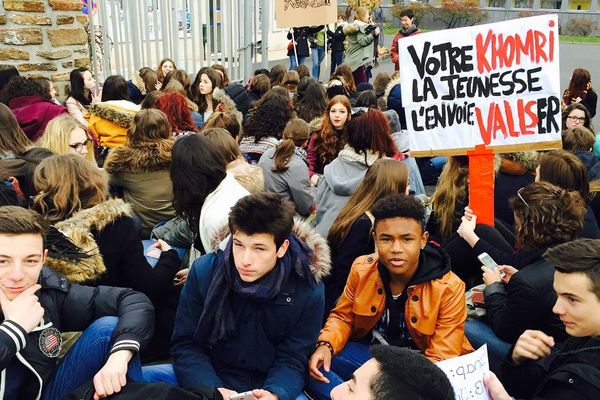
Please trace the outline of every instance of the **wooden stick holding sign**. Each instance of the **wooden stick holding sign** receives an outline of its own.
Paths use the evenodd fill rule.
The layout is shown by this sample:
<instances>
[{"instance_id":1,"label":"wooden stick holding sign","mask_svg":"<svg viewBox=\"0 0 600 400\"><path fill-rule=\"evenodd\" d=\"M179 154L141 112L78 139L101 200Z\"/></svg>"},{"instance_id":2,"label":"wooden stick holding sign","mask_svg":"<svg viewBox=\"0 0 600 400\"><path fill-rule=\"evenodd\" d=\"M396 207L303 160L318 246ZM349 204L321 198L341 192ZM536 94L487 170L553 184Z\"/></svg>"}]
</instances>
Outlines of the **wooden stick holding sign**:
<instances>
[{"instance_id":1,"label":"wooden stick holding sign","mask_svg":"<svg viewBox=\"0 0 600 400\"><path fill-rule=\"evenodd\" d=\"M298 58L296 45L296 41L294 33L294 28L291 28L292 40L293 47L295 60L296 62L297 67L298 65Z\"/></svg>"}]
</instances>

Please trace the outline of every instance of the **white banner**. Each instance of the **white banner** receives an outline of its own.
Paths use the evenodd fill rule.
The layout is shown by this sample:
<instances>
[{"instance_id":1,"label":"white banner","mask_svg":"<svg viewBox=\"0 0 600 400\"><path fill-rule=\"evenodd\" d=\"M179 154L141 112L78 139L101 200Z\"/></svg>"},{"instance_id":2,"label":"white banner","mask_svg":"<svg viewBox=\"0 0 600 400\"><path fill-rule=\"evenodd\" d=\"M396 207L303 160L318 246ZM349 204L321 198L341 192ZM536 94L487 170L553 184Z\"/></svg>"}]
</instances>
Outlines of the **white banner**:
<instances>
[{"instance_id":1,"label":"white banner","mask_svg":"<svg viewBox=\"0 0 600 400\"><path fill-rule=\"evenodd\" d=\"M512 20L491 24L433 32L407 37L399 41L401 89L410 141L411 151L418 155L435 154L464 154L481 143L498 151L530 150L559 147L561 138L558 17L554 14Z\"/></svg>"},{"instance_id":2,"label":"white banner","mask_svg":"<svg viewBox=\"0 0 600 400\"><path fill-rule=\"evenodd\" d=\"M276 0L276 22L278 27L283 28L322 25L337 22L337 0Z\"/></svg>"}]
</instances>

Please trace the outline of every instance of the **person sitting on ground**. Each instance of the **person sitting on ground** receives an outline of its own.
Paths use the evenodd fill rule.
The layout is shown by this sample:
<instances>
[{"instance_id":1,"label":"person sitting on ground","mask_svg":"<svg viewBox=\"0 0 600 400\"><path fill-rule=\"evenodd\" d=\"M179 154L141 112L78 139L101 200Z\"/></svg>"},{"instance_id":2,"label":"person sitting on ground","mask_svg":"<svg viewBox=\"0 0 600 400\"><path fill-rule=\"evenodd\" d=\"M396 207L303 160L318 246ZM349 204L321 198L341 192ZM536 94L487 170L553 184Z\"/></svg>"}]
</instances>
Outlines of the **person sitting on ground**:
<instances>
[{"instance_id":1,"label":"person sitting on ground","mask_svg":"<svg viewBox=\"0 0 600 400\"><path fill-rule=\"evenodd\" d=\"M172 135L177 136L190 134L197 131L197 127L195 123L191 112L187 105L185 96L176 92L166 91L156 99L155 106L157 109L164 113L167 118L172 130Z\"/></svg>"},{"instance_id":2,"label":"person sitting on ground","mask_svg":"<svg viewBox=\"0 0 600 400\"><path fill-rule=\"evenodd\" d=\"M33 147L20 154L16 154L13 158L0 159L0 180L14 191L23 206L28 206L33 198L37 193L34 184L34 173L36 168L41 161L46 158L55 154L49 149L38 147Z\"/></svg>"},{"instance_id":3,"label":"person sitting on ground","mask_svg":"<svg viewBox=\"0 0 600 400\"><path fill-rule=\"evenodd\" d=\"M86 127L88 123L84 116L92 102L100 101L101 93L91 72L85 67L81 67L75 69L70 72L70 85L67 91L68 97L65 103L68 113L76 119Z\"/></svg>"},{"instance_id":4,"label":"person sitting on ground","mask_svg":"<svg viewBox=\"0 0 600 400\"><path fill-rule=\"evenodd\" d=\"M600 158L591 152L595 141L595 134L590 130L582 126L579 127L571 128L564 131L562 135L563 149L576 155L585 166L588 174L588 179L591 181L600 179Z\"/></svg>"},{"instance_id":5,"label":"person sitting on ground","mask_svg":"<svg viewBox=\"0 0 600 400\"><path fill-rule=\"evenodd\" d=\"M2 103L0 103L0 160L13 158L17 155L21 154L27 150L31 143L19 125L18 122L9 107Z\"/></svg>"},{"instance_id":6,"label":"person sitting on ground","mask_svg":"<svg viewBox=\"0 0 600 400\"><path fill-rule=\"evenodd\" d=\"M296 70L291 70L286 72L283 79L282 84L281 86L285 87L289 92L291 98L295 97L297 86L299 82L300 79L298 74Z\"/></svg>"},{"instance_id":7,"label":"person sitting on ground","mask_svg":"<svg viewBox=\"0 0 600 400\"><path fill-rule=\"evenodd\" d=\"M560 343L567 337L560 321L552 312L552 307L557 298L552 290L553 266L541 256L547 249L559 244L572 241L583 224L583 216L585 212L585 203L578 192L565 190L546 182L534 182L519 191L511 201L516 223L515 229L517 242L521 248L519 252L522 259L528 256L530 260L515 267L499 261L500 267L493 270L486 267L481 267L484 282L486 286L483 292L486 310L485 325L479 321L467 321L466 334L473 345L478 347L487 342L489 354L501 359L505 358L511 347L526 329L542 330L553 336ZM501 246L481 238L474 247L475 254L487 253L495 259L494 249ZM469 222L465 220L459 230L468 241L469 235L465 232L477 224L474 215Z\"/></svg>"},{"instance_id":8,"label":"person sitting on ground","mask_svg":"<svg viewBox=\"0 0 600 400\"><path fill-rule=\"evenodd\" d=\"M315 118L322 118L324 112L327 107L327 95L325 89L321 83L315 82L311 82L304 92L302 99L296 102L296 110L298 117L310 124Z\"/></svg>"},{"instance_id":9,"label":"person sitting on ground","mask_svg":"<svg viewBox=\"0 0 600 400\"><path fill-rule=\"evenodd\" d=\"M95 163L94 150L93 142L89 136L85 127L71 115L65 114L57 117L50 121L46 127L44 134L36 143L37 146L46 148L52 151L56 154L75 154L83 157L89 161Z\"/></svg>"},{"instance_id":10,"label":"person sitting on ground","mask_svg":"<svg viewBox=\"0 0 600 400\"><path fill-rule=\"evenodd\" d=\"M47 256L46 223L41 216L33 211L14 206L0 207L0 302L2 313L0 328L0 340L2 351L0 358L0 384L4 398L18 399L59 399L93 379L93 397L99 399L120 391L126 384L126 375L132 380L142 380L141 366L136 354L150 342L154 326L154 314L152 305L146 296L133 290L109 287L88 287L70 283L62 276L44 266ZM61 347L61 331L84 331L60 362L56 363Z\"/></svg>"},{"instance_id":11,"label":"person sitting on ground","mask_svg":"<svg viewBox=\"0 0 600 400\"><path fill-rule=\"evenodd\" d=\"M346 286L336 306L330 313L318 339L317 346L310 359L309 368L311 379L308 384L309 392L327 400L332 387L341 381L349 379L352 372L371 358L367 344L374 343L388 344L420 350L429 360L438 361L465 354L473 350L464 334L466 315L465 284L452 272L449 257L438 245L428 241L428 234L423 228L424 209L418 200L404 194L396 194L380 200L374 205L371 211L374 217L373 232L377 253L358 257L352 265Z\"/></svg>"},{"instance_id":12,"label":"person sitting on ground","mask_svg":"<svg viewBox=\"0 0 600 400\"><path fill-rule=\"evenodd\" d=\"M225 398L244 391L251 391L255 399L268 400L295 400L303 389L308 357L315 343L322 322L323 294L322 277L328 273L329 261L327 244L313 230L304 224L294 225L294 206L273 193L262 193L243 197L231 210L229 217L229 230L231 234L224 251L203 256L194 262L183 291L171 345L174 375L182 386L203 384L218 388Z\"/></svg>"},{"instance_id":13,"label":"person sitting on ground","mask_svg":"<svg viewBox=\"0 0 600 400\"><path fill-rule=\"evenodd\" d=\"M155 85L155 90L161 90L165 78L168 73L174 70L177 70L177 66L173 60L169 58L163 58L159 63L156 70L157 81Z\"/></svg>"},{"instance_id":14,"label":"person sitting on ground","mask_svg":"<svg viewBox=\"0 0 600 400\"><path fill-rule=\"evenodd\" d=\"M407 169L401 161L392 159L382 159L376 161L367 171L363 180L337 217L328 233L328 242L332 250L332 274L324 280L325 286L325 307L326 314L333 309L345 286L352 263L359 256L373 253L375 249L372 233L373 227L373 218L371 210L376 201L391 195L401 193L409 194L408 174Z\"/></svg>"},{"instance_id":15,"label":"person sitting on ground","mask_svg":"<svg viewBox=\"0 0 600 400\"><path fill-rule=\"evenodd\" d=\"M553 285L558 297L553 309L563 323L567 332L570 336L562 345L558 345L553 337L540 330L529 330L523 333L512 350L509 361L503 367L502 376L509 392L516 396L535 400L574 399L600 399L600 388L597 383L600 372L600 328L597 316L600 311L600 240L580 239L559 245L547 251L545 255L549 262L555 266L554 281ZM514 399L507 392L494 374L483 380L492 400L507 400Z\"/></svg>"},{"instance_id":16,"label":"person sitting on ground","mask_svg":"<svg viewBox=\"0 0 600 400\"><path fill-rule=\"evenodd\" d=\"M207 67L203 67L198 72L194 81L190 87L190 99L195 102L198 107L198 112L202 118L200 127L202 127L203 123L209 118L214 111L216 111L219 104L213 97L214 91L221 86L221 80L220 75L211 68Z\"/></svg>"},{"instance_id":17,"label":"person sitting on ground","mask_svg":"<svg viewBox=\"0 0 600 400\"><path fill-rule=\"evenodd\" d=\"M129 131L126 143L109 154L105 162L104 167L109 176L110 185L122 192L123 199L131 205L133 214L141 221L140 239L148 239L151 230L157 223L169 220L175 216L175 211L172 204L173 198L173 185L170 177L171 155L174 140L172 136L172 129L166 117L161 111L154 109L149 109L138 112Z\"/></svg>"},{"instance_id":18,"label":"person sitting on ground","mask_svg":"<svg viewBox=\"0 0 600 400\"><path fill-rule=\"evenodd\" d=\"M235 114L231 112L215 112L206 122L203 128L205 130L212 128L221 128L227 130L236 143L240 141L243 135L242 127L240 122ZM239 152L239 143L237 146Z\"/></svg>"},{"instance_id":19,"label":"person sitting on ground","mask_svg":"<svg viewBox=\"0 0 600 400\"><path fill-rule=\"evenodd\" d=\"M587 108L583 104L579 103L573 103L568 106L562 111L562 130L582 126L594 131L591 121L592 118Z\"/></svg>"},{"instance_id":20,"label":"person sitting on ground","mask_svg":"<svg viewBox=\"0 0 600 400\"><path fill-rule=\"evenodd\" d=\"M264 74L259 74L254 76L247 90L234 99L238 109L243 115L244 121L255 104L271 89L269 77Z\"/></svg>"},{"instance_id":21,"label":"person sitting on ground","mask_svg":"<svg viewBox=\"0 0 600 400\"><path fill-rule=\"evenodd\" d=\"M390 400L400 397L409 399L430 400L454 400L454 390L444 372L434 364L421 355L414 351L400 347L375 345L369 349L373 357L354 372L352 379L339 384L331 391L331 400L351 400L355 399L368 400Z\"/></svg>"},{"instance_id":22,"label":"person sitting on ground","mask_svg":"<svg viewBox=\"0 0 600 400\"><path fill-rule=\"evenodd\" d=\"M155 71L148 67L143 67L133 76L131 80L127 81L129 97L133 103L140 104L148 93L155 90L157 80L157 76Z\"/></svg>"},{"instance_id":23,"label":"person sitting on ground","mask_svg":"<svg viewBox=\"0 0 600 400\"><path fill-rule=\"evenodd\" d=\"M262 169L265 180L265 190L277 193L282 199L292 201L298 214L306 218L313 209L315 191L310 182L305 148L308 142L310 131L309 124L299 118L294 118L287 123L283 133L283 138L276 148L269 149L261 156L258 165Z\"/></svg>"}]
</instances>

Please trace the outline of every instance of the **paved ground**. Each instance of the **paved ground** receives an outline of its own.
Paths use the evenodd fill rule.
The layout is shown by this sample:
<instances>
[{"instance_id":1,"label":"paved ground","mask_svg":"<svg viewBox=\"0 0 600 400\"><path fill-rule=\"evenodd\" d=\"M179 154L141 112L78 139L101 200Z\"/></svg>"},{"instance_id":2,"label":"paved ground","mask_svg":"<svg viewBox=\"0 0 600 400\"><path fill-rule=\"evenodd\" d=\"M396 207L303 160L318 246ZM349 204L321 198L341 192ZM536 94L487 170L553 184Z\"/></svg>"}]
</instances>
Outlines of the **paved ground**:
<instances>
[{"instance_id":1,"label":"paved ground","mask_svg":"<svg viewBox=\"0 0 600 400\"><path fill-rule=\"evenodd\" d=\"M566 88L573 70L580 67L588 69L592 77L592 82L597 82L596 92L600 92L600 45L588 44L583 44L561 43L559 48L560 60L560 71L561 91ZM373 75L374 77L379 71L384 71L391 74L393 71L393 65L388 58L380 63L379 67L375 68ZM325 67L324 61L321 68L321 81L327 82L329 75L329 67ZM289 66L289 60L285 58L277 60L271 60L268 65L272 66L280 63ZM596 131L600 131L600 109L593 121ZM386 47L390 47L392 36L387 34L385 38ZM310 56L305 63L312 72L312 62ZM256 68L261 67L258 64Z\"/></svg>"}]
</instances>

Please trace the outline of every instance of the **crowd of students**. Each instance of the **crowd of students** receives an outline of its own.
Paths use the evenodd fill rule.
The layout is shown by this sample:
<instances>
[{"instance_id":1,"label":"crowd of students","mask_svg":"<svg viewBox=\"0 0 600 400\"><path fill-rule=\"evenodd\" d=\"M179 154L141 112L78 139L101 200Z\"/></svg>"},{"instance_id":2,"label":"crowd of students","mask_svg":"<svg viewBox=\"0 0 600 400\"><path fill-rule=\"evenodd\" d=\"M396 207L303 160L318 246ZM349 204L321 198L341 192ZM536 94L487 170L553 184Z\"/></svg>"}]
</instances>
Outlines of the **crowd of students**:
<instances>
[{"instance_id":1,"label":"crowd of students","mask_svg":"<svg viewBox=\"0 0 600 400\"><path fill-rule=\"evenodd\" d=\"M467 157L448 157L431 198L426 197L422 176L427 172L410 155L398 76L379 73L373 86L367 83L366 66L338 63L328 83L322 84L301 65L289 72L284 65L256 71L246 84L230 81L223 65L201 68L193 79L167 57L155 68L144 67L129 81L118 75L107 77L101 89L88 69L73 69L65 105L56 98L49 80L12 75L0 92L0 303L4 320L0 326L0 398L100 398L119 392L119 398L138 398L151 389L154 398L228 398L249 390L253 399L321 399L454 398L450 382L432 363L462 355L487 343L493 372L484 381L492 399L510 399L503 383L512 395L538 399L598 398L600 326L595 315L600 309L600 204L594 194L600 169L591 117L597 111L588 71L577 69L565 94L562 118L564 150L497 155L494 227L480 224L469 206ZM367 28L370 15L359 10L356 23L340 24L345 35L378 34ZM480 284L486 315L468 308L466 292ZM398 38L418 33L411 13L404 15ZM499 267L482 269L479 254L490 254ZM301 42L311 29L295 28L293 37Z\"/></svg>"}]
</instances>

